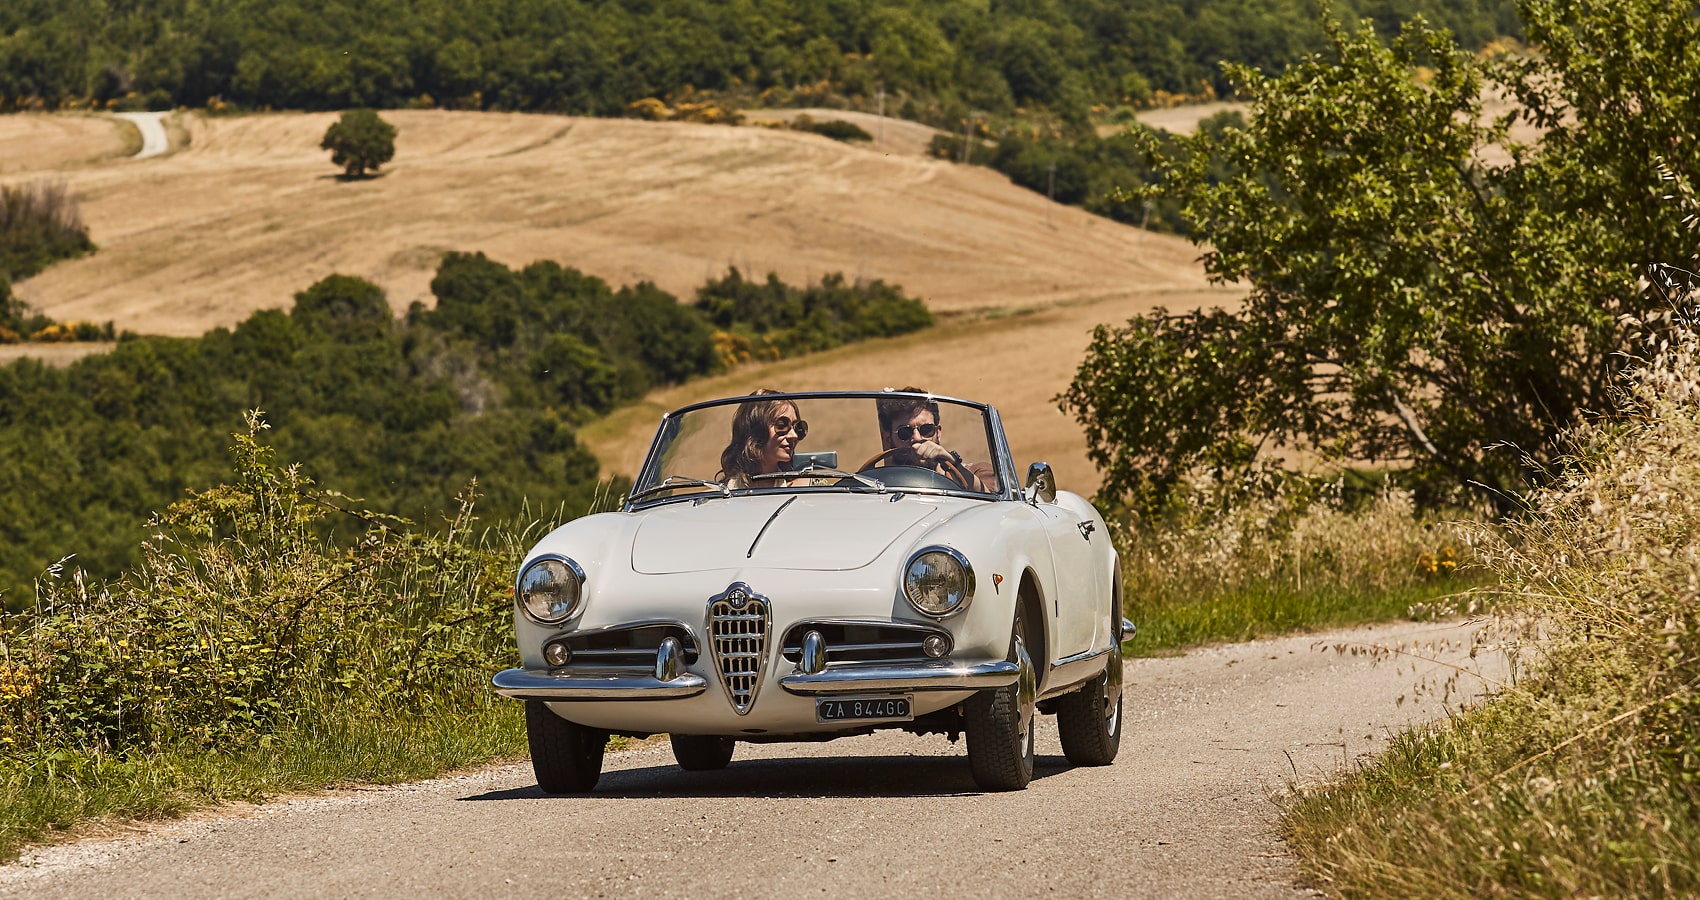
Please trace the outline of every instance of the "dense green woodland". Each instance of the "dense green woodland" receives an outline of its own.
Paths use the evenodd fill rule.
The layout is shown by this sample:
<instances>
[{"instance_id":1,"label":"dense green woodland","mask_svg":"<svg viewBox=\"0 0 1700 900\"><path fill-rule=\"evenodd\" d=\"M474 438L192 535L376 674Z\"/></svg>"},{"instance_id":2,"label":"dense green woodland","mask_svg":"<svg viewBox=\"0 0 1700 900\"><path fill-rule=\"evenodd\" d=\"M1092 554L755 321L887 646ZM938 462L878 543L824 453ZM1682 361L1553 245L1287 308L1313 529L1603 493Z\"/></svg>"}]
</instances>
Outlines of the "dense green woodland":
<instances>
[{"instance_id":1,"label":"dense green woodland","mask_svg":"<svg viewBox=\"0 0 1700 900\"><path fill-rule=\"evenodd\" d=\"M823 0L627 0L7 0L0 8L0 93L10 105L106 103L203 106L213 99L249 108L328 109L419 105L616 115L641 97L677 95L689 87L759 102L828 101L870 103L880 86L890 94L889 111L934 120L1041 104L1081 122L1090 106L1148 99L1157 91L1190 95L1231 90L1217 63L1226 60L1277 70L1324 45L1316 0ZM1371 19L1385 34L1418 13L1451 31L1470 48L1520 31L1512 0L1334 0L1323 5L1346 17Z\"/></svg>"},{"instance_id":2,"label":"dense green woodland","mask_svg":"<svg viewBox=\"0 0 1700 900\"><path fill-rule=\"evenodd\" d=\"M88 357L62 370L24 359L0 370L0 589L13 607L30 599L33 578L66 553L94 576L109 577L138 562L144 522L187 489L203 489L228 477L230 436L243 428L244 410L262 409L270 425L267 443L325 488L343 492L373 509L431 524L468 482L477 478L484 521L585 511L598 496L597 463L574 439L575 426L661 385L716 371L751 351L777 357L915 329L932 322L923 304L880 282L852 286L834 275L807 289L745 279L735 271L700 288L697 305L684 304L648 283L615 290L598 279L548 261L515 271L479 255L449 254L434 279L435 309L416 306L396 322L379 288L355 277L331 276L297 295L291 311L260 311L235 327L191 339L129 337L108 354Z\"/></svg>"}]
</instances>

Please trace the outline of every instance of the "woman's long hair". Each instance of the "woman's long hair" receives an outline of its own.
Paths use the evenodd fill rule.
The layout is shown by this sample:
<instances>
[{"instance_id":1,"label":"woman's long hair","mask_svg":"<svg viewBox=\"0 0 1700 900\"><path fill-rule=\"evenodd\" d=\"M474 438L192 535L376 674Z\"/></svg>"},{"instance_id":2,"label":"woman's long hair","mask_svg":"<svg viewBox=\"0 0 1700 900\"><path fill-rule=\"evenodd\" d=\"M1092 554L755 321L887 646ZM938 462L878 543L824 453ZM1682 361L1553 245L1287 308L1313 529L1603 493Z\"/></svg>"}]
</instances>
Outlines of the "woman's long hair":
<instances>
[{"instance_id":1,"label":"woman's long hair","mask_svg":"<svg viewBox=\"0 0 1700 900\"><path fill-rule=\"evenodd\" d=\"M771 425L781 409L791 407L794 419L801 416L800 409L791 400L752 400L741 403L733 419L731 440L720 456L721 470L718 477L723 481L735 477L747 482L751 475L756 474L765 444L773 437ZM763 388L753 392L752 396L778 394L782 392Z\"/></svg>"}]
</instances>

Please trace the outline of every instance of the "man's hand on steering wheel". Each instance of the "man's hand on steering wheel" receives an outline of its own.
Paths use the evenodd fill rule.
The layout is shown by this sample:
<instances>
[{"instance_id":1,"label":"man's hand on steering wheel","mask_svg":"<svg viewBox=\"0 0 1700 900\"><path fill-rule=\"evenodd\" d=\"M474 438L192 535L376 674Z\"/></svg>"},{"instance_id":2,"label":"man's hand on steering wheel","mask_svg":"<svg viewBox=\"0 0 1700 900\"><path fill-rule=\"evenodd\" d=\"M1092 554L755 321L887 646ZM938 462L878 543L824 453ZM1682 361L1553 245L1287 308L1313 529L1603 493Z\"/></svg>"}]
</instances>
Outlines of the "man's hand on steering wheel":
<instances>
[{"instance_id":1,"label":"man's hand on steering wheel","mask_svg":"<svg viewBox=\"0 0 1700 900\"><path fill-rule=\"evenodd\" d=\"M928 441L912 446L898 446L881 451L868 459L857 471L866 470L882 463L891 466L911 466L934 471L963 489L982 492L986 490L978 477L959 462L953 454L935 442Z\"/></svg>"}]
</instances>

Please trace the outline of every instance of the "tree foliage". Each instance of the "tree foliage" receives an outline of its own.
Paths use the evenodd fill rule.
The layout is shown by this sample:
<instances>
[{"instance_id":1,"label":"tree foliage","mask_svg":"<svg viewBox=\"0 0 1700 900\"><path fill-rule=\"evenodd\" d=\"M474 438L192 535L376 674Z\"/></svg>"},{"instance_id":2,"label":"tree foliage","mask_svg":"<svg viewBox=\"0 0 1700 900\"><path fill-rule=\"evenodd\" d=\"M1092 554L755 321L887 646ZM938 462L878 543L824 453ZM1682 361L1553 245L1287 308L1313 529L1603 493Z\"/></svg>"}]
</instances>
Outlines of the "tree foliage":
<instances>
[{"instance_id":1,"label":"tree foliage","mask_svg":"<svg viewBox=\"0 0 1700 900\"><path fill-rule=\"evenodd\" d=\"M12 0L0 5L0 96L9 105L203 106L214 100L247 108L337 109L418 105L619 115L634 101L705 91L783 105L824 101L870 104L881 86L905 116L953 121L971 110L1004 111L1040 105L1079 119L1093 103L1151 100L1157 91L1188 95L1228 91L1218 58L1277 70L1323 44L1311 0L1040 0L990 4L977 0L837 0L833 2L661 0L602 4L587 0L220 0ZM1437 19L1474 46L1519 31L1509 0L1335 0L1344 13L1371 17L1386 33L1418 12Z\"/></svg>"},{"instance_id":2,"label":"tree foliage","mask_svg":"<svg viewBox=\"0 0 1700 900\"><path fill-rule=\"evenodd\" d=\"M1673 0L1523 0L1520 6L1538 54L1481 60L1420 20L1386 44L1371 29L1329 26L1330 50L1275 76L1228 67L1254 108L1246 129L1201 135L1161 166L1162 195L1178 199L1207 251L1203 259L1212 277L1249 288L1239 309L1176 315L1161 310L1114 328L1101 326L1063 402L1087 428L1091 456L1104 469L1106 496L1153 500L1199 465L1244 468L1283 449L1304 448L1328 458L1406 463L1434 484L1475 485L1491 495L1523 483L1523 455L1543 464L1548 436L1590 412L1604 412L1631 333L1661 313L1636 280L1650 263L1688 259L1695 246L1661 180L1661 168L1690 185L1700 168L1700 30L1690 4ZM1484 112L1484 97L1515 97L1512 111L1497 118ZM1519 120L1540 128L1527 146L1510 140L1509 127ZM1214 178L1209 167L1226 161L1232 177Z\"/></svg>"},{"instance_id":3,"label":"tree foliage","mask_svg":"<svg viewBox=\"0 0 1700 900\"><path fill-rule=\"evenodd\" d=\"M0 597L13 607L29 599L31 580L56 560L73 553L71 565L104 579L142 563L137 543L149 514L222 477L228 436L249 409L266 411L272 448L376 512L431 524L446 502L476 477L484 515L500 522L530 510L583 512L598 494L598 465L575 437L578 426L659 386L714 372L728 362L726 329L751 334L772 332L772 324L748 319L762 310L699 309L645 283L615 290L601 280L549 261L514 270L476 253L446 255L431 286L438 303L394 317L380 288L359 278L333 274L297 294L291 311L259 311L236 326L192 339L125 336L110 353L89 356L61 369L23 358L0 371ZM923 304L886 285L856 286L831 276L819 286L799 290L769 278L777 293L820 298L796 324L830 328L830 338L779 337L772 345L780 356L870 335L901 333L929 322Z\"/></svg>"},{"instance_id":4,"label":"tree foliage","mask_svg":"<svg viewBox=\"0 0 1700 900\"><path fill-rule=\"evenodd\" d=\"M332 150L332 163L343 167L347 178L362 178L367 170L376 170L394 157L396 129L370 109L362 108L344 111L338 121L329 126L321 142L321 149Z\"/></svg>"}]
</instances>

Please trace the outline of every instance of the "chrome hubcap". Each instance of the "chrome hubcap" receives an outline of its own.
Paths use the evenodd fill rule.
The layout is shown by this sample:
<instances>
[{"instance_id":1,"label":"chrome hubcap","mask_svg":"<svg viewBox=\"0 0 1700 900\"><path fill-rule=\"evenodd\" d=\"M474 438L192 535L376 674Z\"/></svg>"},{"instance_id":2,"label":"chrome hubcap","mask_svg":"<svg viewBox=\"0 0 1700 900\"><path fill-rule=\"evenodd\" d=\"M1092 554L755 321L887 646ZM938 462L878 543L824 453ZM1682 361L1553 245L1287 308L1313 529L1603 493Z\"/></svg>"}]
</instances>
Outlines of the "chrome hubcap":
<instances>
[{"instance_id":1,"label":"chrome hubcap","mask_svg":"<svg viewBox=\"0 0 1700 900\"><path fill-rule=\"evenodd\" d=\"M1036 670L1026 649L1024 641L1019 633L1015 637L1016 660L1019 670L1017 685L1017 703L1019 711L1018 737L1025 751L1031 749L1032 739L1032 724L1036 702Z\"/></svg>"}]
</instances>

